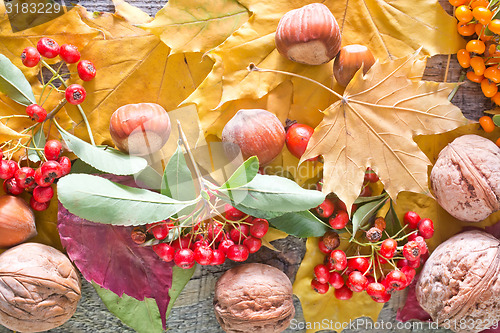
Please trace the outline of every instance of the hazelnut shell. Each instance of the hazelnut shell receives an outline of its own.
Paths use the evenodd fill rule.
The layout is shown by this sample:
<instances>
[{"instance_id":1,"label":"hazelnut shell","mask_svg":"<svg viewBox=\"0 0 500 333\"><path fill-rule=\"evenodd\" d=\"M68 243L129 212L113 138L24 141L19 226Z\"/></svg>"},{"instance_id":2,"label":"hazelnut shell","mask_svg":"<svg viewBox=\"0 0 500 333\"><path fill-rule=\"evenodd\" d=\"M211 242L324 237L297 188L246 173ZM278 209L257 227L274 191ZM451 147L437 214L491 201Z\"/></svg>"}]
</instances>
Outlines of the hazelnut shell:
<instances>
[{"instance_id":1,"label":"hazelnut shell","mask_svg":"<svg viewBox=\"0 0 500 333\"><path fill-rule=\"evenodd\" d=\"M447 212L457 219L468 222L479 222L500 208L500 148L490 140L476 135L464 135L457 138L441 151L430 175L431 185L438 202Z\"/></svg>"},{"instance_id":2,"label":"hazelnut shell","mask_svg":"<svg viewBox=\"0 0 500 333\"><path fill-rule=\"evenodd\" d=\"M295 313L292 296L292 284L286 275L281 271L271 266L256 263L252 263L235 267L229 270L220 277L215 286L214 306L216 317L223 330L229 333L242 333L253 332L268 333L281 332L287 328Z\"/></svg>"},{"instance_id":3,"label":"hazelnut shell","mask_svg":"<svg viewBox=\"0 0 500 333\"><path fill-rule=\"evenodd\" d=\"M21 198L9 195L0 196L0 248L10 247L23 242L37 235L35 221L35 217L32 211L26 202Z\"/></svg>"},{"instance_id":4,"label":"hazelnut shell","mask_svg":"<svg viewBox=\"0 0 500 333\"><path fill-rule=\"evenodd\" d=\"M479 230L474 230L461 233L452 237L438 246L426 262L422 270L416 285L416 293L417 299L423 309L431 316L433 320L441 324L450 323L475 323L473 328L467 325L467 329L461 329L460 325L450 327L456 332L478 332L489 327L480 327L479 323L487 323L491 325L500 320L500 241L491 235Z\"/></svg>"}]
</instances>

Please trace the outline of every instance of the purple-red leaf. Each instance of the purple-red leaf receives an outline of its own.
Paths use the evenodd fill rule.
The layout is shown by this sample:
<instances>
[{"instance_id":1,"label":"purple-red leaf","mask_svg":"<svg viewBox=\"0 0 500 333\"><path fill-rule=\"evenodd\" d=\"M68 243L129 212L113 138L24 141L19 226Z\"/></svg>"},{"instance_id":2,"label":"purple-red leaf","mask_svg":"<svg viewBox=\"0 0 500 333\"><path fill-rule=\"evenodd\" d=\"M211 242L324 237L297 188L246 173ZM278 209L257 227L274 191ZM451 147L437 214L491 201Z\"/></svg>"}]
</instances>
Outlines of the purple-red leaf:
<instances>
[{"instance_id":1,"label":"purple-red leaf","mask_svg":"<svg viewBox=\"0 0 500 333\"><path fill-rule=\"evenodd\" d=\"M59 203L58 226L62 244L66 248L68 255L81 272L85 279L92 281L120 296L124 293L141 301L146 297L155 299L161 314L163 327L166 328L166 312L170 300L169 291L172 284L172 264L162 261L154 252L151 247L141 247L134 243L131 238L132 227L115 226L91 222L72 214ZM124 180L121 176L118 180Z\"/></svg>"},{"instance_id":2,"label":"purple-red leaf","mask_svg":"<svg viewBox=\"0 0 500 333\"><path fill-rule=\"evenodd\" d=\"M422 309L417 300L415 290L415 286L420 274L418 274L413 280L411 284L407 287L408 291L406 302L402 308L398 309L396 319L404 322L414 319L422 321L431 321L430 315Z\"/></svg>"}]
</instances>

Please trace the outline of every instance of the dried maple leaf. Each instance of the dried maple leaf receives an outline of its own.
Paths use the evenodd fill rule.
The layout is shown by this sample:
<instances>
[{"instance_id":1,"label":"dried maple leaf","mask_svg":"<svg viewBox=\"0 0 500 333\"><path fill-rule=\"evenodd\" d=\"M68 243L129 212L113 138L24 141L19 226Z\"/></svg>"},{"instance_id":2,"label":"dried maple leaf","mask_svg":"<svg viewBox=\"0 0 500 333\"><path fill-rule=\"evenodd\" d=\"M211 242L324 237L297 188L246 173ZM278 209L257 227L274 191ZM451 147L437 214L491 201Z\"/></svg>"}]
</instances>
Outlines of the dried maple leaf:
<instances>
[{"instance_id":1,"label":"dried maple leaf","mask_svg":"<svg viewBox=\"0 0 500 333\"><path fill-rule=\"evenodd\" d=\"M331 76L326 78L329 82L324 82L324 75L331 74L331 63L318 66L301 65L288 60L280 55L275 48L274 35L279 20L288 11L303 6L313 1L294 0L290 1L240 0L240 3L253 13L249 21L232 34L227 40L208 54L215 62L214 68L207 78L193 94L184 102L197 104L202 122L205 126L211 122L204 117L212 117L211 113L224 113L222 109L227 102L243 99L260 99L288 78L281 75L269 74L257 76L248 75L246 68L251 61L260 67L297 73L331 85ZM338 21L343 33L343 45L358 43L369 46L379 60L406 56L423 45L423 54L453 53L463 46L463 41L456 31L456 21L443 10L437 0L420 0L417 7L412 0L378 1L345 0L341 1L328 0L323 3L328 6ZM303 101L307 104L299 106L308 112L313 109L311 101ZM220 131L219 126L213 129L205 127L209 133L214 134Z\"/></svg>"},{"instance_id":2,"label":"dried maple leaf","mask_svg":"<svg viewBox=\"0 0 500 333\"><path fill-rule=\"evenodd\" d=\"M325 117L315 130L302 161L322 154L325 159L323 192L334 192L350 207L360 192L366 167L371 167L379 176L388 194L394 199L400 191L428 193L428 184L427 167L431 164L428 158L418 147L413 139L415 135L440 133L451 130L468 122L463 116L460 109L450 103L447 97L454 85L450 84L421 81L416 82L408 79L415 55L382 64L377 62L364 78L359 70L339 101L324 110Z\"/></svg>"}]
</instances>

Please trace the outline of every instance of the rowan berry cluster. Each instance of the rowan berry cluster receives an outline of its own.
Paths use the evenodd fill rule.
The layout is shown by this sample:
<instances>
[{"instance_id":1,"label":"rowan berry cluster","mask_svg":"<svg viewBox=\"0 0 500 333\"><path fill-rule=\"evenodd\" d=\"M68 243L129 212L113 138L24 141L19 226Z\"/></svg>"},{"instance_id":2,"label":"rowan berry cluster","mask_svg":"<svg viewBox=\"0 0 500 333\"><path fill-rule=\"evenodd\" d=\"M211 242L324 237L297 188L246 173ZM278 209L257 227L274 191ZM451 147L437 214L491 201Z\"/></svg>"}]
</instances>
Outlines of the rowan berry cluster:
<instances>
[{"instance_id":1,"label":"rowan berry cluster","mask_svg":"<svg viewBox=\"0 0 500 333\"><path fill-rule=\"evenodd\" d=\"M53 76L44 86L50 86L53 90L60 91L54 86L53 81L60 78L66 88L64 91L66 101L71 104L78 105L82 103L86 97L86 90L79 84L72 84L68 86L61 77L59 70L52 69L41 57L51 59L60 56L61 59L68 64L77 63L77 72L80 79L84 81L91 81L96 75L96 70L94 64L88 60L80 60L81 56L76 46L69 44L64 44L59 46L57 42L50 38L44 37L37 42L37 47L28 47L23 50L21 57L23 64L28 67L32 67L37 66L40 62L48 69L52 72ZM47 116L47 111L41 105L33 103L27 107L26 112L31 119L37 122L43 122Z\"/></svg>"},{"instance_id":2,"label":"rowan berry cluster","mask_svg":"<svg viewBox=\"0 0 500 333\"><path fill-rule=\"evenodd\" d=\"M428 251L425 239L432 238L434 231L433 222L429 219L421 219L417 213L410 211L405 214L403 219L404 227L400 232L394 235L389 235L386 231L386 220L382 217L377 217L368 230L363 232L361 239L352 238L349 245L345 251L338 249L342 240L338 233L332 230L326 232L324 236L319 239L318 246L321 252L325 254L324 263L317 265L314 269L314 277L311 282L312 289L321 294L327 293L330 287L334 288L334 294L337 299L344 300L350 299L354 292L366 292L375 302L384 303L388 301L394 291L406 288L412 281L416 273L415 269L419 267L428 257ZM342 228L346 228L346 223Z\"/></svg>"},{"instance_id":3,"label":"rowan berry cluster","mask_svg":"<svg viewBox=\"0 0 500 333\"><path fill-rule=\"evenodd\" d=\"M262 239L268 231L270 225L266 219L252 217L227 204L224 207L224 214L198 222L191 226L184 227L183 219L171 219L134 228L132 232L132 238L137 244L154 243L152 248L159 257L166 262L173 262L181 268L188 269L194 266L195 262L201 265L222 265L227 258L234 261L241 262L246 261L251 253L257 252L262 247Z\"/></svg>"},{"instance_id":4,"label":"rowan berry cluster","mask_svg":"<svg viewBox=\"0 0 500 333\"><path fill-rule=\"evenodd\" d=\"M34 169L28 166L19 167L21 166L14 161L9 159L3 159L3 153L0 149L0 178L4 180L3 187L5 193L13 195L19 195L26 191L32 193L30 204L31 208L37 211L42 211L47 209L54 194L52 186L55 180L69 173L71 169L71 162L67 156L61 156L62 143L57 140L50 140L46 142L43 151L43 155L46 161L41 163L38 167Z\"/></svg>"}]
</instances>

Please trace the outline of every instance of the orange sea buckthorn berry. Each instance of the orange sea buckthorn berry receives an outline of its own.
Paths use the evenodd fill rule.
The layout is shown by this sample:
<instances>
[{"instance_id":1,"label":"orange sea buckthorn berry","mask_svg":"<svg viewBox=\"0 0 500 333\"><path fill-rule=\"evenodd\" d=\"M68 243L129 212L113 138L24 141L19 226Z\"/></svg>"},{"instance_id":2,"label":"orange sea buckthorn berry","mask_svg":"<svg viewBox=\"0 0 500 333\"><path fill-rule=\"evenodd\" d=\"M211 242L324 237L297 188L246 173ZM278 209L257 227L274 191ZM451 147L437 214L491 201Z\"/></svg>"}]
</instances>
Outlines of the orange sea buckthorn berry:
<instances>
[{"instance_id":1,"label":"orange sea buckthorn berry","mask_svg":"<svg viewBox=\"0 0 500 333\"><path fill-rule=\"evenodd\" d=\"M480 23L483 25L485 25L489 24L493 15L493 13L487 8L482 6L478 6L474 8L472 12L475 19Z\"/></svg>"},{"instance_id":2,"label":"orange sea buckthorn berry","mask_svg":"<svg viewBox=\"0 0 500 333\"><path fill-rule=\"evenodd\" d=\"M476 24L475 25L475 31L479 38L480 39L483 41L488 41L492 39L492 36L487 36L485 33L485 28L482 24L478 23Z\"/></svg>"},{"instance_id":3,"label":"orange sea buckthorn berry","mask_svg":"<svg viewBox=\"0 0 500 333\"><path fill-rule=\"evenodd\" d=\"M476 75L474 71L468 71L466 75L469 80L476 83L481 83L481 82L484 78L484 76L482 75Z\"/></svg>"},{"instance_id":4,"label":"orange sea buckthorn berry","mask_svg":"<svg viewBox=\"0 0 500 333\"><path fill-rule=\"evenodd\" d=\"M498 92L498 93L494 95L491 99L495 104L500 105L500 92Z\"/></svg>"},{"instance_id":5,"label":"orange sea buckthorn berry","mask_svg":"<svg viewBox=\"0 0 500 333\"><path fill-rule=\"evenodd\" d=\"M489 1L487 0L474 0L470 5L470 7L474 9L475 8L480 6L483 7L487 8L489 5Z\"/></svg>"},{"instance_id":6,"label":"orange sea buckthorn berry","mask_svg":"<svg viewBox=\"0 0 500 333\"><path fill-rule=\"evenodd\" d=\"M486 48L486 47L483 41L474 39L467 42L466 46L466 50L470 52L473 52L477 54L482 54L485 52Z\"/></svg>"},{"instance_id":7,"label":"orange sea buckthorn berry","mask_svg":"<svg viewBox=\"0 0 500 333\"><path fill-rule=\"evenodd\" d=\"M472 36L475 32L475 24L469 23L459 22L457 25L457 30L460 35L465 36Z\"/></svg>"},{"instance_id":8,"label":"orange sea buckthorn berry","mask_svg":"<svg viewBox=\"0 0 500 333\"><path fill-rule=\"evenodd\" d=\"M485 78L481 81L481 89L483 93L486 97L492 97L498 92L498 88L495 83Z\"/></svg>"},{"instance_id":9,"label":"orange sea buckthorn berry","mask_svg":"<svg viewBox=\"0 0 500 333\"><path fill-rule=\"evenodd\" d=\"M495 143L496 143L496 145L500 147L500 138L498 138Z\"/></svg>"},{"instance_id":10,"label":"orange sea buckthorn berry","mask_svg":"<svg viewBox=\"0 0 500 333\"><path fill-rule=\"evenodd\" d=\"M461 67L465 68L469 68L470 66L470 54L467 50L463 49L460 49L457 53L457 59Z\"/></svg>"},{"instance_id":11,"label":"orange sea buckthorn berry","mask_svg":"<svg viewBox=\"0 0 500 333\"><path fill-rule=\"evenodd\" d=\"M452 6L457 7L463 5L468 1L466 0L449 0L449 2Z\"/></svg>"},{"instance_id":12,"label":"orange sea buckthorn berry","mask_svg":"<svg viewBox=\"0 0 500 333\"><path fill-rule=\"evenodd\" d=\"M500 83L500 69L495 65L496 66L491 66L485 69L484 73L484 77L495 83Z\"/></svg>"},{"instance_id":13,"label":"orange sea buckthorn berry","mask_svg":"<svg viewBox=\"0 0 500 333\"><path fill-rule=\"evenodd\" d=\"M470 22L473 18L473 14L471 10L467 6L464 5L458 6L455 11L455 15L458 20L465 23Z\"/></svg>"},{"instance_id":14,"label":"orange sea buckthorn berry","mask_svg":"<svg viewBox=\"0 0 500 333\"><path fill-rule=\"evenodd\" d=\"M486 68L485 69L484 59L478 56L476 56L471 58L470 63L471 67L473 68L474 72L477 76L481 76L483 75Z\"/></svg>"},{"instance_id":15,"label":"orange sea buckthorn berry","mask_svg":"<svg viewBox=\"0 0 500 333\"><path fill-rule=\"evenodd\" d=\"M490 133L494 131L495 127L495 125L491 117L487 116L482 116L479 120L479 122L481 126L486 133Z\"/></svg>"},{"instance_id":16,"label":"orange sea buckthorn berry","mask_svg":"<svg viewBox=\"0 0 500 333\"><path fill-rule=\"evenodd\" d=\"M488 25L489 30L496 34L500 34L500 19L493 19Z\"/></svg>"}]
</instances>

